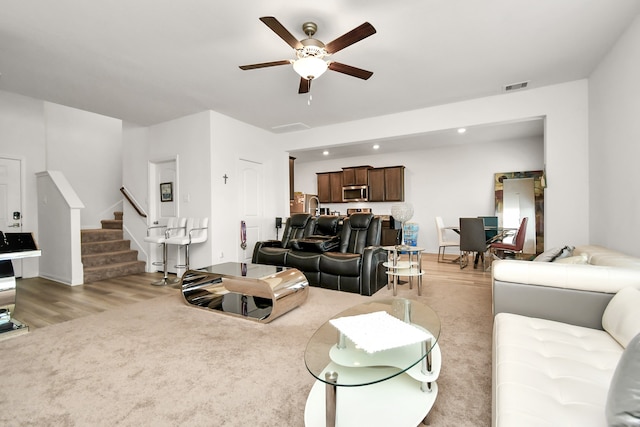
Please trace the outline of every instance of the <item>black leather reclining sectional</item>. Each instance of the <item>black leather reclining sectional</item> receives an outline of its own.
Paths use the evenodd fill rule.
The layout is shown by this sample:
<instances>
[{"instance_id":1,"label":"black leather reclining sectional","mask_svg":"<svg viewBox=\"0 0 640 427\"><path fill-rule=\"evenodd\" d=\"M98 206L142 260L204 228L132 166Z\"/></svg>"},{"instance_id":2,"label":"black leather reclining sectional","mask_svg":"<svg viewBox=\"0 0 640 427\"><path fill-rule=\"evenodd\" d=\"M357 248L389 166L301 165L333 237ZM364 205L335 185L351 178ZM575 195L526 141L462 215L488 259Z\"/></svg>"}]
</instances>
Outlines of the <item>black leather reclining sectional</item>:
<instances>
[{"instance_id":1,"label":"black leather reclining sectional","mask_svg":"<svg viewBox=\"0 0 640 427\"><path fill-rule=\"evenodd\" d=\"M312 286L357 293L370 296L387 283L386 270L382 265L388 253L380 247L381 233L381 218L370 213L356 213L343 220L340 227L340 217L326 215L315 218L308 214L294 214L287 220L284 230L282 240L273 240L258 242L254 249L252 263L267 264L296 268L304 274Z\"/></svg>"}]
</instances>

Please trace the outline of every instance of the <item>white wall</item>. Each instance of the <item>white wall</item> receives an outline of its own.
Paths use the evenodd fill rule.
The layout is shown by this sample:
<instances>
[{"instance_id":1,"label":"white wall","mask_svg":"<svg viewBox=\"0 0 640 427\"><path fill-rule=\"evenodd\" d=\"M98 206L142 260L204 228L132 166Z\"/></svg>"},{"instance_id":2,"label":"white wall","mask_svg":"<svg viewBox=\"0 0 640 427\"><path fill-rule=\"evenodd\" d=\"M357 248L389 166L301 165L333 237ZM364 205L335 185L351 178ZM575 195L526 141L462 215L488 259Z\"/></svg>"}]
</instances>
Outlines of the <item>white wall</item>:
<instances>
[{"instance_id":1,"label":"white wall","mask_svg":"<svg viewBox=\"0 0 640 427\"><path fill-rule=\"evenodd\" d=\"M262 235L259 240L275 239L275 216L283 217L288 215L289 208L288 173L288 154L276 148L273 134L211 111L212 129L212 157L211 162L213 199L211 209L217 216L212 232L214 264L241 259L239 197L240 192L237 167L239 159L251 161L262 165L263 179L263 189L262 200L263 206ZM222 177L226 174L229 178L226 185Z\"/></svg>"},{"instance_id":2,"label":"white wall","mask_svg":"<svg viewBox=\"0 0 640 427\"><path fill-rule=\"evenodd\" d=\"M0 91L0 155L21 159L23 170L22 202L23 232L33 232L37 243L38 241L37 188L36 173L43 170L45 166L45 126L43 102L30 98L8 92ZM39 258L23 259L23 277L34 277L38 275Z\"/></svg>"},{"instance_id":3,"label":"white wall","mask_svg":"<svg viewBox=\"0 0 640 427\"><path fill-rule=\"evenodd\" d=\"M295 190L317 195L316 173L339 170L343 167L362 165L378 167L401 165L405 165L405 200L414 206L414 216L410 222L418 223L419 227L418 245L426 248L427 252L437 253L438 247L435 226L435 216L441 216L446 225L457 225L459 216L472 216L493 215L495 211L493 180L495 173L536 170L543 169L543 139L532 138L521 140L496 142L479 145L452 145L416 151L314 162L295 163ZM371 207L374 214L389 215L391 207L394 203L343 203L320 205L346 214L346 208Z\"/></svg>"},{"instance_id":4,"label":"white wall","mask_svg":"<svg viewBox=\"0 0 640 427\"><path fill-rule=\"evenodd\" d=\"M62 171L86 207L81 212L82 228L100 228L102 219L114 219L113 212L122 210L122 197L119 190L122 184L122 124L120 120L52 103L44 102L44 109L46 120L46 136L47 154L46 169Z\"/></svg>"},{"instance_id":5,"label":"white wall","mask_svg":"<svg viewBox=\"0 0 640 427\"><path fill-rule=\"evenodd\" d=\"M83 228L100 226L100 219L113 218L113 207L122 208L119 190L122 180L122 147L121 124L119 120L6 92L0 91L0 154L23 159L24 175L23 198L23 231L34 232L37 243L39 231L37 208L37 190L36 173L49 169L57 170L63 173L86 207L80 213ZM50 255L43 252L42 257L23 260L23 277L33 277L38 275L40 259ZM41 223L40 228L44 225L55 227L57 224Z\"/></svg>"},{"instance_id":6,"label":"white wall","mask_svg":"<svg viewBox=\"0 0 640 427\"><path fill-rule=\"evenodd\" d=\"M70 285L80 285L84 282L81 254L81 228L80 211L84 206L62 173L58 171L46 171L37 174L38 197L38 215L40 224L55 224L55 227L41 227L40 239L38 243L42 253L39 276Z\"/></svg>"},{"instance_id":7,"label":"white wall","mask_svg":"<svg viewBox=\"0 0 640 427\"><path fill-rule=\"evenodd\" d=\"M149 191L158 191L148 188L146 163L178 157L178 176L176 192L178 216L209 217L209 237L205 244L194 245L190 252L190 267L198 268L239 259L239 193L237 167L239 158L263 164L263 195L264 210L262 239L275 238L275 230L272 226L275 216L284 216L288 211L288 154L274 148L274 135L212 111L206 111L146 128L128 125L124 128L125 156L123 163L124 184L138 200L144 199L144 208L150 213L151 208L148 204ZM125 228L131 232L134 241L142 241L146 230L135 224L133 219L125 215ZM148 252L152 250L142 243L142 249ZM226 185L222 175L228 176Z\"/></svg>"},{"instance_id":8,"label":"white wall","mask_svg":"<svg viewBox=\"0 0 640 427\"><path fill-rule=\"evenodd\" d=\"M638 188L638 161L640 157L640 99L637 82L640 71L640 16L636 19L593 73L589 81L590 145L590 181L591 197L590 210L591 214L590 229L593 243L614 248L640 257L640 192Z\"/></svg>"},{"instance_id":9,"label":"white wall","mask_svg":"<svg viewBox=\"0 0 640 427\"><path fill-rule=\"evenodd\" d=\"M133 198L144 212L149 215L147 175L149 152L148 128L128 123L123 123L123 131L122 182ZM150 257L151 248L144 241L148 224L148 219L139 215L128 202L123 201L123 236L131 241L131 249L138 250L138 259L146 261ZM155 271L155 269L148 268L148 271Z\"/></svg>"},{"instance_id":10,"label":"white wall","mask_svg":"<svg viewBox=\"0 0 640 427\"><path fill-rule=\"evenodd\" d=\"M209 111L199 113L149 127L146 135L148 151L140 150L139 154L145 155L145 159L139 159L138 164L150 161L156 162L177 159L177 180L174 184L174 200L176 204L176 215L182 217L211 217L211 166L209 161L210 157L210 122ZM211 245L194 245L190 250L190 261L191 267L198 268L211 265ZM146 198L150 197L151 192L158 192L159 188L148 188L147 169L145 164L145 175L137 173L135 182L126 182L125 187L140 188L143 184L147 191ZM170 246L169 259L177 258L179 263L184 263L184 250ZM153 221L153 207L149 206L148 211L149 216L148 221ZM169 271L176 272L175 268L171 265ZM129 171L127 176L131 176Z\"/></svg>"},{"instance_id":11,"label":"white wall","mask_svg":"<svg viewBox=\"0 0 640 427\"><path fill-rule=\"evenodd\" d=\"M585 79L573 82L417 110L281 135L278 141L286 151L323 146L329 141L335 145L435 131L540 117L545 117L545 159L548 187L545 191L545 247L553 247L568 244L589 244L588 132L588 83Z\"/></svg>"}]
</instances>

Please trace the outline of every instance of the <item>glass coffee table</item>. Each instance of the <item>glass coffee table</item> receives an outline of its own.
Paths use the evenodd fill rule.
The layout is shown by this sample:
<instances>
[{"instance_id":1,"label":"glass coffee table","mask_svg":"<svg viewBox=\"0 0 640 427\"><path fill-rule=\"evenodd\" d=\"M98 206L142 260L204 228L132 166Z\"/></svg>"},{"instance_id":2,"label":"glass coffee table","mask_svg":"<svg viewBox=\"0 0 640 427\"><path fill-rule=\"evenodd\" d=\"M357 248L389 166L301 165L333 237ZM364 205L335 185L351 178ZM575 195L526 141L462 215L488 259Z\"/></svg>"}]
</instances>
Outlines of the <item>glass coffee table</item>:
<instances>
[{"instance_id":1,"label":"glass coffee table","mask_svg":"<svg viewBox=\"0 0 640 427\"><path fill-rule=\"evenodd\" d=\"M425 419L434 404L438 391L436 381L439 375L441 364L441 353L437 343L440 332L440 321L437 315L430 307L412 300L399 298L373 300L353 307L340 313L321 326L313 335L307 345L304 357L307 369L316 379L308 397L305 410L305 423L306 427L319 426L415 426Z\"/></svg>"}]
</instances>

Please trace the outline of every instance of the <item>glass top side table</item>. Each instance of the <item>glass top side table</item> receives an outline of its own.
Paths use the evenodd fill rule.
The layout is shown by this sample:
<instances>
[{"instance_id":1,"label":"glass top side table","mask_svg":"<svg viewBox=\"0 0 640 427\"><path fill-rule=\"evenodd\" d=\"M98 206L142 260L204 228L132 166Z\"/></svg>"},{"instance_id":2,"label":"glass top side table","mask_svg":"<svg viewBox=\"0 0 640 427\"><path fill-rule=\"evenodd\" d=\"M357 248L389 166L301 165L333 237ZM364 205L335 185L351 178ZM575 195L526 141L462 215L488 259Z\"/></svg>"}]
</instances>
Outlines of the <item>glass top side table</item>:
<instances>
[{"instance_id":1,"label":"glass top side table","mask_svg":"<svg viewBox=\"0 0 640 427\"><path fill-rule=\"evenodd\" d=\"M437 314L429 307L416 301L401 298L377 299L355 306L336 315L333 319L379 312L384 312L425 332L426 339L416 343L369 353L344 336L329 320L316 331L307 344L304 357L306 367L316 380L308 398L305 413L305 426L344 426L359 425L378 426L398 425L416 426L429 413L437 395L437 381L441 365L440 349L437 343L440 335L440 320ZM400 397L397 399L389 399L390 395ZM360 405L361 401L367 401L366 405Z\"/></svg>"},{"instance_id":2,"label":"glass top side table","mask_svg":"<svg viewBox=\"0 0 640 427\"><path fill-rule=\"evenodd\" d=\"M382 264L387 268L388 282L387 284L388 288L393 288L393 295L397 296L398 277L404 276L409 278L409 285L412 290L414 277L417 277L418 295L422 295L422 277L425 273L422 269L422 253L425 249L421 247L409 246L382 246L388 253L388 261ZM408 255L408 260L400 260L400 254L405 251Z\"/></svg>"}]
</instances>

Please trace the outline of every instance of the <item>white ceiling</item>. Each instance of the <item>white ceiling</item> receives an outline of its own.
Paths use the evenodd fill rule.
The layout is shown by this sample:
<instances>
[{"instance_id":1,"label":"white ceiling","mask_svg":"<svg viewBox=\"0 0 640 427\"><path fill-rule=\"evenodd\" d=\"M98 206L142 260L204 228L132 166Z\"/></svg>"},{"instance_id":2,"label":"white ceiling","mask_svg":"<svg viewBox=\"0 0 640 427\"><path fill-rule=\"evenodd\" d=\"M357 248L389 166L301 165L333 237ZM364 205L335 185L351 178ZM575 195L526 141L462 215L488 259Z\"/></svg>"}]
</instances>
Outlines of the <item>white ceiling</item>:
<instances>
[{"instance_id":1,"label":"white ceiling","mask_svg":"<svg viewBox=\"0 0 640 427\"><path fill-rule=\"evenodd\" d=\"M310 128L501 93L504 85L529 80L531 88L585 78L640 11L640 0L403 0L299 1L269 0L218 1L206 0L121 0L99 1L73 0L0 0L0 89L109 116L142 125L150 125L210 109L267 130L300 122ZM288 65L242 72L238 65L294 58L292 49L257 18L274 15L295 37L303 38L301 26L307 20L319 24L315 37L327 43L368 20L378 33L335 54L333 60L375 72L372 78L366 81L330 71L313 82L311 93L313 99L297 93L299 78Z\"/></svg>"},{"instance_id":2,"label":"white ceiling","mask_svg":"<svg viewBox=\"0 0 640 427\"><path fill-rule=\"evenodd\" d=\"M339 158L358 157L366 155L374 155L431 149L436 147L469 144L475 144L505 141L514 141L529 138L537 138L542 140L544 133L544 118L533 118L525 121L498 123L464 128L464 133L459 133L457 129L452 129L389 139L382 139L337 146L328 145L324 147L291 152L290 156L295 157L297 163L326 160Z\"/></svg>"}]
</instances>

